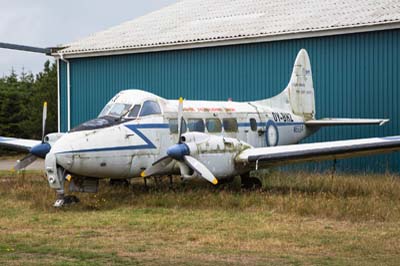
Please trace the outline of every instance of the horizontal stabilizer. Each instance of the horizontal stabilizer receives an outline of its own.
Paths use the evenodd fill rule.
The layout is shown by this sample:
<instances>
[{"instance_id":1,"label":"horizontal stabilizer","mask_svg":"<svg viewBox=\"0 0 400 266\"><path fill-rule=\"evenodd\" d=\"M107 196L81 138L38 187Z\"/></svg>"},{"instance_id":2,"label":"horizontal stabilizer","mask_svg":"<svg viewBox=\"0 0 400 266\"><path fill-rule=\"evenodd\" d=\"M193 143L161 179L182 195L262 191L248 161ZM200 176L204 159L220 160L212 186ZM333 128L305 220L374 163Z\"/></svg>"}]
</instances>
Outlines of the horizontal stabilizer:
<instances>
[{"instance_id":1,"label":"horizontal stabilizer","mask_svg":"<svg viewBox=\"0 0 400 266\"><path fill-rule=\"evenodd\" d=\"M324 119L314 120L309 120L305 122L306 127L307 126L313 127L334 126L357 125L377 125L381 126L389 122L389 119L362 119L340 118L322 118Z\"/></svg>"},{"instance_id":2,"label":"horizontal stabilizer","mask_svg":"<svg viewBox=\"0 0 400 266\"><path fill-rule=\"evenodd\" d=\"M255 164L265 167L270 166L285 165L293 163L297 163L311 161L317 161L338 159L355 157L360 156L367 156L375 154L388 153L400 150L400 136L392 136L394 137L371 138L348 140L311 143L261 148L248 149L239 154L235 161L239 163Z\"/></svg>"}]
</instances>

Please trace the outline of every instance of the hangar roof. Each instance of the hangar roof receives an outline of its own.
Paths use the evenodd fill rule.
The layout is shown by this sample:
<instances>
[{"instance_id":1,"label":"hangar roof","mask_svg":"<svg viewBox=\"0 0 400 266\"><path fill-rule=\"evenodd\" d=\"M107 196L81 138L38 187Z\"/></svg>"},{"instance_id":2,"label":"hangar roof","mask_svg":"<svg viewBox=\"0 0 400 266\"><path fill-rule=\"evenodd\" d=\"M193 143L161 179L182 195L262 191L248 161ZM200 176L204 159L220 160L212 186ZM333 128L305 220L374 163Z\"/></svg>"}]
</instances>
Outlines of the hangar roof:
<instances>
[{"instance_id":1,"label":"hangar roof","mask_svg":"<svg viewBox=\"0 0 400 266\"><path fill-rule=\"evenodd\" d=\"M169 50L268 41L340 34L395 28L400 28L400 1L396 0L306 0L302 1L292 0L184 0L146 15L100 32L95 33L88 37L65 45L61 52L67 57L93 56L165 50Z\"/></svg>"}]
</instances>

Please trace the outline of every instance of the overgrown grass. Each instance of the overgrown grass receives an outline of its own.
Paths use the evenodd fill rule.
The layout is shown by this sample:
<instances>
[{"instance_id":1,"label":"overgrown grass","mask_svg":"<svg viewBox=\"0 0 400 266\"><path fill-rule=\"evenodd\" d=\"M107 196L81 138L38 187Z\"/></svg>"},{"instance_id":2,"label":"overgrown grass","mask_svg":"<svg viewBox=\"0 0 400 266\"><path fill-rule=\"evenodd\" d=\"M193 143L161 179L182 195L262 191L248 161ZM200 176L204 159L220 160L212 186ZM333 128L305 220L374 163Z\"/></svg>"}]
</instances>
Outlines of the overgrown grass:
<instances>
[{"instance_id":1,"label":"overgrown grass","mask_svg":"<svg viewBox=\"0 0 400 266\"><path fill-rule=\"evenodd\" d=\"M215 188L204 182L183 184L176 182L171 190L166 180L156 186L153 182L148 190L144 189L143 184L136 181L129 187L111 187L105 182L101 182L99 194L75 194L81 199L81 203L59 210L50 207L55 198L54 192L48 188L44 175L35 171L21 174L2 172L0 176L0 264L15 265L133 265L137 264L156 265L332 265L397 265L400 258L400 178L394 175L336 175L278 172L263 176L264 188L258 191L241 191L239 180Z\"/></svg>"}]
</instances>

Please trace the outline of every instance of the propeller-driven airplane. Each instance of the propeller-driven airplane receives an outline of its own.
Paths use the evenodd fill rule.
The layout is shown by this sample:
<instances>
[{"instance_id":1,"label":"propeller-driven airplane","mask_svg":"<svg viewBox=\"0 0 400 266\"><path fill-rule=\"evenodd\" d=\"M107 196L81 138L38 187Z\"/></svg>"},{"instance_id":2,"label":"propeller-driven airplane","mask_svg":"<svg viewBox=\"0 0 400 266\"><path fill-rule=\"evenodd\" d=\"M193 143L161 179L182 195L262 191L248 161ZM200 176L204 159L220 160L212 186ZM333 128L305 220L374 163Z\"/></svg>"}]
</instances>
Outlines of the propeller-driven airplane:
<instances>
[{"instance_id":1,"label":"propeller-driven airplane","mask_svg":"<svg viewBox=\"0 0 400 266\"><path fill-rule=\"evenodd\" d=\"M16 163L15 170L24 169L38 157L45 158L45 170L50 187L56 190L57 198L54 207L60 207L71 202L73 197L64 195L65 182L69 181L69 191L97 192L100 178L123 179L180 174L183 179L203 178L215 185L219 182L240 175L245 186L258 181L248 175L250 171L272 166L289 164L298 162L328 160L397 151L400 147L400 136L298 144L302 140L314 133L321 127L339 125L382 125L389 121L385 119L316 119L313 82L310 61L307 53L303 48L297 56L289 84L279 95L269 99L251 102L215 101L198 101L168 100L142 90L126 90L119 93L109 101L97 118L84 123L66 133L53 133L45 136L46 103L43 110L43 136L41 141L0 137L0 145L29 152L28 156Z\"/></svg>"}]
</instances>

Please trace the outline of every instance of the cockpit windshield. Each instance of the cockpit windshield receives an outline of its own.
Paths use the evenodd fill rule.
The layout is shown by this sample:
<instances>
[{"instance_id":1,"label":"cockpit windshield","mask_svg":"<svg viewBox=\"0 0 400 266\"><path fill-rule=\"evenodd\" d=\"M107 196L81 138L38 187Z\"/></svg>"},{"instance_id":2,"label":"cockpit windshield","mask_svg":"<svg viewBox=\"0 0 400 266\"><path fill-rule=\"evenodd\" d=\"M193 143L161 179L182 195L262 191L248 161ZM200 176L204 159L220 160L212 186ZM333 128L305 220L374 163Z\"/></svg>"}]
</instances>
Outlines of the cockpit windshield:
<instances>
[{"instance_id":1,"label":"cockpit windshield","mask_svg":"<svg viewBox=\"0 0 400 266\"><path fill-rule=\"evenodd\" d=\"M99 117L109 116L120 117L121 117L127 114L127 113L130 109L132 105L128 104L118 103L112 103L107 105L106 105L99 115Z\"/></svg>"},{"instance_id":2,"label":"cockpit windshield","mask_svg":"<svg viewBox=\"0 0 400 266\"><path fill-rule=\"evenodd\" d=\"M156 101L152 100L145 100L142 104L136 103L138 104L134 104L120 103L112 102L106 105L98 116L99 118L107 116L120 118L135 119L138 117L143 117L153 115L158 115L162 113L159 105Z\"/></svg>"}]
</instances>

